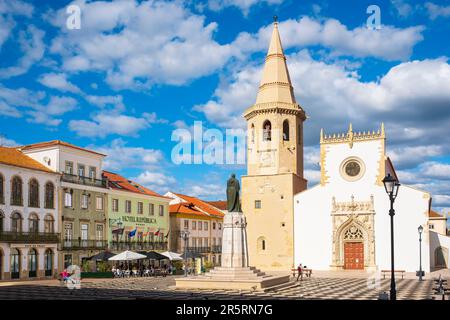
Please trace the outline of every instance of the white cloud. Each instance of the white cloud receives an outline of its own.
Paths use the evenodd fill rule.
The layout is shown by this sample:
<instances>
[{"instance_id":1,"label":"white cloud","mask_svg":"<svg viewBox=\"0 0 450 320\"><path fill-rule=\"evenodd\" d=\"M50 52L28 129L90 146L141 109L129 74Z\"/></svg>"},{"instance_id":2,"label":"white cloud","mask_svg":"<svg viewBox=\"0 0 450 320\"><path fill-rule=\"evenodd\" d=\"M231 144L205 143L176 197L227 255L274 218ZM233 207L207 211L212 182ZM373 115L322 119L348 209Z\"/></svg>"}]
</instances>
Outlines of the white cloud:
<instances>
[{"instance_id":1,"label":"white cloud","mask_svg":"<svg viewBox=\"0 0 450 320\"><path fill-rule=\"evenodd\" d=\"M38 29L33 25L29 25L26 29L19 32L18 41L20 48L23 53L23 56L19 58L15 66L11 66L4 68L0 69L0 78L8 78L20 75L25 73L37 62L42 59L45 51L45 45L43 39L45 34L42 30Z\"/></svg>"},{"instance_id":2,"label":"white cloud","mask_svg":"<svg viewBox=\"0 0 450 320\"><path fill-rule=\"evenodd\" d=\"M428 16L433 20L438 18L441 17L450 17L450 5L448 6L442 6L429 2L425 3L425 5L427 12Z\"/></svg>"},{"instance_id":3,"label":"white cloud","mask_svg":"<svg viewBox=\"0 0 450 320\"><path fill-rule=\"evenodd\" d=\"M22 16L30 18L32 15L34 9L32 5L26 3L19 0L13 1L1 0L0 3L0 48L8 40L17 24L15 20L15 16Z\"/></svg>"},{"instance_id":4,"label":"white cloud","mask_svg":"<svg viewBox=\"0 0 450 320\"><path fill-rule=\"evenodd\" d=\"M42 74L38 79L39 82L45 86L49 87L50 88L59 90L63 92L65 92L80 93L81 91L77 86L67 80L67 75L63 73L45 73L47 74Z\"/></svg>"},{"instance_id":5,"label":"white cloud","mask_svg":"<svg viewBox=\"0 0 450 320\"><path fill-rule=\"evenodd\" d=\"M441 180L450 180L450 164L446 164L437 162L427 162L421 165L422 169L422 175L426 176L427 178L431 178Z\"/></svg>"},{"instance_id":6,"label":"white cloud","mask_svg":"<svg viewBox=\"0 0 450 320\"><path fill-rule=\"evenodd\" d=\"M322 20L314 19L306 16L296 20L289 19L284 21L279 24L279 30L283 43L285 49L294 47L301 48L308 46L321 46L331 50L332 55L339 56L368 57L374 57L385 60L392 61L404 60L408 59L411 55L414 45L423 40L422 31L425 29L421 26L410 27L402 29L391 26L383 25L380 30L371 30L363 26L350 30L338 20L330 18ZM262 50L266 50L270 39L273 27L272 24L261 28L256 34L250 34L246 32L241 33L233 43L233 46L239 50L244 54Z\"/></svg>"},{"instance_id":7,"label":"white cloud","mask_svg":"<svg viewBox=\"0 0 450 320\"><path fill-rule=\"evenodd\" d=\"M220 199L224 198L225 191L224 190L224 185L205 183L207 184L199 184L189 185L189 187L184 189L183 190L182 192L190 196L198 197L199 198L204 200L209 199Z\"/></svg>"},{"instance_id":8,"label":"white cloud","mask_svg":"<svg viewBox=\"0 0 450 320\"><path fill-rule=\"evenodd\" d=\"M55 25L60 27L60 34L52 40L51 53L63 56L63 68L68 71L96 71L106 73L106 81L115 88L131 88L148 90L151 85L157 83L180 85L199 77L213 73L224 65L232 55L230 45L220 45L213 38L218 25L213 22L205 25L205 17L192 14L178 2L135 1L95 2L73 1L81 7L83 14L81 30L73 32L65 28L66 13L64 9L58 11L51 20Z\"/></svg>"},{"instance_id":9,"label":"white cloud","mask_svg":"<svg viewBox=\"0 0 450 320\"><path fill-rule=\"evenodd\" d=\"M251 7L257 5L261 5L262 3L266 3L270 5L280 4L285 0L208 0L208 7L210 10L217 11L223 10L224 8L233 6L238 8L242 11L244 15L247 15Z\"/></svg>"},{"instance_id":10,"label":"white cloud","mask_svg":"<svg viewBox=\"0 0 450 320\"><path fill-rule=\"evenodd\" d=\"M137 136L138 132L149 127L149 122L144 118L140 118L132 116L122 115L118 115L107 113L100 113L92 117L92 121L88 120L71 120L69 123L69 129L75 132L82 137L99 137L103 138L108 135L113 134L128 136Z\"/></svg>"},{"instance_id":11,"label":"white cloud","mask_svg":"<svg viewBox=\"0 0 450 320\"><path fill-rule=\"evenodd\" d=\"M123 96L119 95L111 96L104 96L88 95L84 97L89 103L103 109L109 106L112 107L113 110L117 112L123 111L125 110L125 106L123 102Z\"/></svg>"},{"instance_id":12,"label":"white cloud","mask_svg":"<svg viewBox=\"0 0 450 320\"><path fill-rule=\"evenodd\" d=\"M172 187L176 184L176 179L173 177L162 172L146 171L137 176L137 177L131 179L147 187L160 193L165 193Z\"/></svg>"},{"instance_id":13,"label":"white cloud","mask_svg":"<svg viewBox=\"0 0 450 320\"><path fill-rule=\"evenodd\" d=\"M0 135L0 146L7 147L13 147L20 146L21 144L12 139L10 139L6 137L1 134Z\"/></svg>"}]
</instances>

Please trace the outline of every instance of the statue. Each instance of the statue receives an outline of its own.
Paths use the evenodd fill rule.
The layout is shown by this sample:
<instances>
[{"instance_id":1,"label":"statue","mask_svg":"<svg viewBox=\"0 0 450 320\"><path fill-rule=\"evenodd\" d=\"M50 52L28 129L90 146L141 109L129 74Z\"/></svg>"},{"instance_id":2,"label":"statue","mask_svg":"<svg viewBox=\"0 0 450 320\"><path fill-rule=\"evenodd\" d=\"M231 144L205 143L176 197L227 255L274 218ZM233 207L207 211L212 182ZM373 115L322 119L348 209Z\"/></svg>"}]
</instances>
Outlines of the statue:
<instances>
[{"instance_id":1,"label":"statue","mask_svg":"<svg viewBox=\"0 0 450 320\"><path fill-rule=\"evenodd\" d=\"M240 201L239 196L240 186L239 181L235 178L235 174L233 173L227 182L227 208L228 212L241 212Z\"/></svg>"}]
</instances>

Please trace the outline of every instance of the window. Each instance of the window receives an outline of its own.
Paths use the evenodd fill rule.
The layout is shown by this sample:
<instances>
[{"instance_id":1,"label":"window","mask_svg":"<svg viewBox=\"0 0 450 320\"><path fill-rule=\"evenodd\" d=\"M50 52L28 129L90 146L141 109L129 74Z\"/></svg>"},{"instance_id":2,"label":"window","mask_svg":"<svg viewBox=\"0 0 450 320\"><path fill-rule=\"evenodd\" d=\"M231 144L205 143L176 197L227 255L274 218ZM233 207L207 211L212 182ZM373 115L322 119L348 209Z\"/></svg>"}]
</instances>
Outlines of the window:
<instances>
[{"instance_id":1,"label":"window","mask_svg":"<svg viewBox=\"0 0 450 320\"><path fill-rule=\"evenodd\" d=\"M85 166L82 164L78 164L78 176L81 177L85 177Z\"/></svg>"},{"instance_id":2,"label":"window","mask_svg":"<svg viewBox=\"0 0 450 320\"><path fill-rule=\"evenodd\" d=\"M119 200L117 199L112 199L112 211L114 212L118 212L119 204Z\"/></svg>"},{"instance_id":3,"label":"window","mask_svg":"<svg viewBox=\"0 0 450 320\"><path fill-rule=\"evenodd\" d=\"M65 164L65 173L71 175L73 175L74 172L73 167L73 162L69 161L66 161Z\"/></svg>"},{"instance_id":4,"label":"window","mask_svg":"<svg viewBox=\"0 0 450 320\"><path fill-rule=\"evenodd\" d=\"M256 209L260 209L261 207L261 200L255 200L255 207Z\"/></svg>"},{"instance_id":5,"label":"window","mask_svg":"<svg viewBox=\"0 0 450 320\"><path fill-rule=\"evenodd\" d=\"M137 211L138 214L143 214L143 204L142 202L138 202L138 206Z\"/></svg>"},{"instance_id":6,"label":"window","mask_svg":"<svg viewBox=\"0 0 450 320\"><path fill-rule=\"evenodd\" d=\"M18 233L22 232L22 219L21 215L17 212L16 212L12 215L11 220L11 231L14 232Z\"/></svg>"},{"instance_id":7,"label":"window","mask_svg":"<svg viewBox=\"0 0 450 320\"><path fill-rule=\"evenodd\" d=\"M72 207L72 193L69 192L65 192L64 199L64 201L65 207Z\"/></svg>"},{"instance_id":8,"label":"window","mask_svg":"<svg viewBox=\"0 0 450 320\"><path fill-rule=\"evenodd\" d=\"M199 221L198 226L198 230L202 230L202 221Z\"/></svg>"},{"instance_id":9,"label":"window","mask_svg":"<svg viewBox=\"0 0 450 320\"><path fill-rule=\"evenodd\" d=\"M45 186L45 200L44 207L47 209L54 209L54 192L55 192L53 183L49 182L47 182Z\"/></svg>"},{"instance_id":10,"label":"window","mask_svg":"<svg viewBox=\"0 0 450 320\"><path fill-rule=\"evenodd\" d=\"M209 245L209 243L208 238L204 238L203 245L204 243L204 247L208 247Z\"/></svg>"},{"instance_id":11,"label":"window","mask_svg":"<svg viewBox=\"0 0 450 320\"><path fill-rule=\"evenodd\" d=\"M298 127L298 136L297 140L298 139L297 143L300 145L302 144L302 127L300 124Z\"/></svg>"},{"instance_id":12,"label":"window","mask_svg":"<svg viewBox=\"0 0 450 320\"><path fill-rule=\"evenodd\" d=\"M192 247L196 247L197 245L197 239L196 238L192 238L192 242L191 243Z\"/></svg>"},{"instance_id":13,"label":"window","mask_svg":"<svg viewBox=\"0 0 450 320\"><path fill-rule=\"evenodd\" d=\"M287 119L283 121L283 141L289 141L289 123Z\"/></svg>"},{"instance_id":14,"label":"window","mask_svg":"<svg viewBox=\"0 0 450 320\"><path fill-rule=\"evenodd\" d=\"M35 179L31 179L29 182L29 206L34 208L38 208L39 206L39 184L37 180Z\"/></svg>"},{"instance_id":15,"label":"window","mask_svg":"<svg viewBox=\"0 0 450 320\"><path fill-rule=\"evenodd\" d=\"M88 240L88 224L81 224L81 240Z\"/></svg>"},{"instance_id":16,"label":"window","mask_svg":"<svg viewBox=\"0 0 450 320\"><path fill-rule=\"evenodd\" d=\"M163 205L159 205L159 216L164 216L164 206Z\"/></svg>"},{"instance_id":17,"label":"window","mask_svg":"<svg viewBox=\"0 0 450 320\"><path fill-rule=\"evenodd\" d=\"M153 216L154 214L154 204L150 203L149 206L149 215Z\"/></svg>"},{"instance_id":18,"label":"window","mask_svg":"<svg viewBox=\"0 0 450 320\"><path fill-rule=\"evenodd\" d=\"M262 251L266 251L266 239L263 237L261 237L257 239L257 250L261 252Z\"/></svg>"},{"instance_id":19,"label":"window","mask_svg":"<svg viewBox=\"0 0 450 320\"><path fill-rule=\"evenodd\" d=\"M4 179L3 175L0 174L0 204L4 204Z\"/></svg>"},{"instance_id":20,"label":"window","mask_svg":"<svg viewBox=\"0 0 450 320\"><path fill-rule=\"evenodd\" d=\"M251 143L254 143L255 139L255 127L253 123L251 126Z\"/></svg>"},{"instance_id":21,"label":"window","mask_svg":"<svg viewBox=\"0 0 450 320\"><path fill-rule=\"evenodd\" d=\"M37 215L33 213L31 213L29 219L29 232L32 233L37 233L39 230L39 220Z\"/></svg>"},{"instance_id":22,"label":"window","mask_svg":"<svg viewBox=\"0 0 450 320\"><path fill-rule=\"evenodd\" d=\"M89 198L88 194L82 194L81 197L81 209L88 209L88 206Z\"/></svg>"},{"instance_id":23,"label":"window","mask_svg":"<svg viewBox=\"0 0 450 320\"><path fill-rule=\"evenodd\" d=\"M207 231L208 229L208 222L204 222L204 230Z\"/></svg>"},{"instance_id":24,"label":"window","mask_svg":"<svg viewBox=\"0 0 450 320\"><path fill-rule=\"evenodd\" d=\"M212 245L215 246L216 244L216 238L212 238Z\"/></svg>"},{"instance_id":25,"label":"window","mask_svg":"<svg viewBox=\"0 0 450 320\"><path fill-rule=\"evenodd\" d=\"M131 202L130 200L126 200L125 203L125 212L127 213L131 213Z\"/></svg>"},{"instance_id":26,"label":"window","mask_svg":"<svg viewBox=\"0 0 450 320\"><path fill-rule=\"evenodd\" d=\"M216 228L216 224L214 221L212 224L212 229L215 230Z\"/></svg>"},{"instance_id":27,"label":"window","mask_svg":"<svg viewBox=\"0 0 450 320\"><path fill-rule=\"evenodd\" d=\"M29 269L29 277L36 277L37 275L37 253L36 249L32 248L31 248L28 253Z\"/></svg>"},{"instance_id":28,"label":"window","mask_svg":"<svg viewBox=\"0 0 450 320\"><path fill-rule=\"evenodd\" d=\"M96 167L89 167L89 178L92 180L96 179Z\"/></svg>"},{"instance_id":29,"label":"window","mask_svg":"<svg viewBox=\"0 0 450 320\"><path fill-rule=\"evenodd\" d=\"M184 220L184 229L188 229L189 227L189 220Z\"/></svg>"},{"instance_id":30,"label":"window","mask_svg":"<svg viewBox=\"0 0 450 320\"><path fill-rule=\"evenodd\" d=\"M429 224L429 229L432 230L434 229L434 225L433 224Z\"/></svg>"},{"instance_id":31,"label":"window","mask_svg":"<svg viewBox=\"0 0 450 320\"><path fill-rule=\"evenodd\" d=\"M53 252L51 249L47 249L45 252L44 257L44 264L45 276L47 276L47 277L52 275L53 263Z\"/></svg>"},{"instance_id":32,"label":"window","mask_svg":"<svg viewBox=\"0 0 450 320\"><path fill-rule=\"evenodd\" d=\"M2 211L0 211L0 232L4 231L3 230L4 222L4 215Z\"/></svg>"},{"instance_id":33,"label":"window","mask_svg":"<svg viewBox=\"0 0 450 320\"><path fill-rule=\"evenodd\" d=\"M22 206L23 204L22 185L22 180L20 177L16 176L12 178L11 187L11 205Z\"/></svg>"},{"instance_id":34,"label":"window","mask_svg":"<svg viewBox=\"0 0 450 320\"><path fill-rule=\"evenodd\" d=\"M102 224L97 224L96 227L96 240L100 240L99 241L103 240L104 236L103 238L104 233L103 231L104 229Z\"/></svg>"},{"instance_id":35,"label":"window","mask_svg":"<svg viewBox=\"0 0 450 320\"><path fill-rule=\"evenodd\" d=\"M103 197L101 196L97 196L96 199L96 210L100 210L99 211L103 210Z\"/></svg>"},{"instance_id":36,"label":"window","mask_svg":"<svg viewBox=\"0 0 450 320\"><path fill-rule=\"evenodd\" d=\"M20 278L20 274L21 264L20 259L21 261L21 255L19 250L15 248L12 248L10 252L10 257L11 259L10 264L11 274L11 278L16 279Z\"/></svg>"},{"instance_id":37,"label":"window","mask_svg":"<svg viewBox=\"0 0 450 320\"><path fill-rule=\"evenodd\" d=\"M47 233L54 233L54 221L53 216L49 215L47 215L44 219L44 232Z\"/></svg>"},{"instance_id":38,"label":"window","mask_svg":"<svg viewBox=\"0 0 450 320\"><path fill-rule=\"evenodd\" d=\"M143 232L138 232L137 235L137 240L138 242L142 242L143 240Z\"/></svg>"},{"instance_id":39,"label":"window","mask_svg":"<svg viewBox=\"0 0 450 320\"><path fill-rule=\"evenodd\" d=\"M263 125L263 141L271 141L271 122L268 120L266 120Z\"/></svg>"},{"instance_id":40,"label":"window","mask_svg":"<svg viewBox=\"0 0 450 320\"><path fill-rule=\"evenodd\" d=\"M70 254L65 254L64 257L64 268L67 268L72 265L72 255Z\"/></svg>"},{"instance_id":41,"label":"window","mask_svg":"<svg viewBox=\"0 0 450 320\"><path fill-rule=\"evenodd\" d=\"M64 226L64 236L65 240L72 240L73 236L73 224L71 223L65 223Z\"/></svg>"},{"instance_id":42,"label":"window","mask_svg":"<svg viewBox=\"0 0 450 320\"><path fill-rule=\"evenodd\" d=\"M192 221L192 230L196 230L196 224L197 226L196 222L197 221Z\"/></svg>"},{"instance_id":43,"label":"window","mask_svg":"<svg viewBox=\"0 0 450 320\"><path fill-rule=\"evenodd\" d=\"M218 229L221 230L222 228L222 227L221 223L218 223Z\"/></svg>"}]
</instances>

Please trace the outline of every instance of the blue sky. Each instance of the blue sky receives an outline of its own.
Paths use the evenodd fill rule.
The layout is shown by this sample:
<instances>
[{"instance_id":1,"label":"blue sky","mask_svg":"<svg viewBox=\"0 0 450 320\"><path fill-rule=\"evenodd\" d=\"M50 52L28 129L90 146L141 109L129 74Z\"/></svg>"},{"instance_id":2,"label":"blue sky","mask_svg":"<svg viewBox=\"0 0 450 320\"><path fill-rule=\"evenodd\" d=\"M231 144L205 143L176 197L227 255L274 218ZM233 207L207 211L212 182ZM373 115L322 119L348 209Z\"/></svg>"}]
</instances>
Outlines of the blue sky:
<instances>
[{"instance_id":1,"label":"blue sky","mask_svg":"<svg viewBox=\"0 0 450 320\"><path fill-rule=\"evenodd\" d=\"M176 143L170 140L173 130L180 128L191 130L194 121L202 121L204 128L243 128L242 111L254 103L274 15L279 16L279 27L297 99L310 117L305 125L305 175L313 186L318 180L318 144L320 127L327 132L345 132L349 122L359 131L378 129L381 122L385 122L388 136L388 152L395 164L402 181L433 193L434 208L447 211L450 207L450 142L448 126L450 118L450 45L450 1L349 1L240 0L170 1L0 1L0 130L2 145L16 145L59 139L107 153L106 168L133 178L159 192L170 190L187 193L209 199L224 199L224 182L230 173L245 174L245 166L207 165L176 165L171 160L171 151ZM367 6L377 4L381 11L381 30L371 30L366 27ZM81 29L68 30L66 7L75 3L81 10Z\"/></svg>"}]
</instances>

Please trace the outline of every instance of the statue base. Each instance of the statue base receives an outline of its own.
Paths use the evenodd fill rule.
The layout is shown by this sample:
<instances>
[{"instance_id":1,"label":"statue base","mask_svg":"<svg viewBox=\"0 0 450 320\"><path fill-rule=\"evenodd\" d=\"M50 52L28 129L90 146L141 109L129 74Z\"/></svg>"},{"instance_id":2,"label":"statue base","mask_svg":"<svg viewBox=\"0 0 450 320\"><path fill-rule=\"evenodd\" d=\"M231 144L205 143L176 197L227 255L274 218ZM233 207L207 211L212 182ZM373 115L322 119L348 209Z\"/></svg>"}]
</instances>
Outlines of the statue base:
<instances>
[{"instance_id":1,"label":"statue base","mask_svg":"<svg viewBox=\"0 0 450 320\"><path fill-rule=\"evenodd\" d=\"M288 282L290 277L289 275L283 276L274 276L268 275L253 267L217 267L204 275L190 277L178 278L175 279L177 289L213 289L246 290L261 290Z\"/></svg>"},{"instance_id":2,"label":"statue base","mask_svg":"<svg viewBox=\"0 0 450 320\"><path fill-rule=\"evenodd\" d=\"M224 218L223 229L221 267L217 267L211 270L207 274L191 277L175 278L176 288L203 289L227 289L250 290L260 290L282 284L289 281L289 275L281 276L275 276L267 275L254 267L248 267L247 241L246 232L246 222L245 217L242 212L227 212Z\"/></svg>"}]
</instances>

